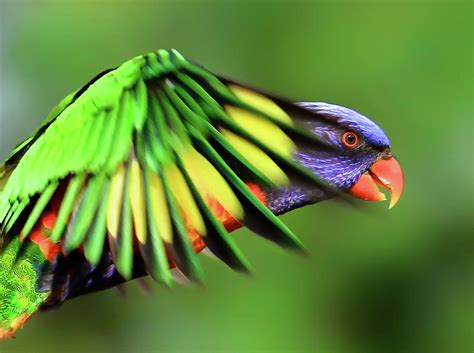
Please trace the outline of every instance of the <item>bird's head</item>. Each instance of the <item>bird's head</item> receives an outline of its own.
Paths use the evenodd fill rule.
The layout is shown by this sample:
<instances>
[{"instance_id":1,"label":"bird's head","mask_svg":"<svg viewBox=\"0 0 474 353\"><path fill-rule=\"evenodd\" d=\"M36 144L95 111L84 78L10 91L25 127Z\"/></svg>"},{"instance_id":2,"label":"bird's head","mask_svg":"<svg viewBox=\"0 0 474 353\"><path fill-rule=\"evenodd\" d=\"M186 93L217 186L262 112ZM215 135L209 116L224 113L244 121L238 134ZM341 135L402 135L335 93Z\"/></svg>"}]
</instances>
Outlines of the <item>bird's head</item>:
<instances>
[{"instance_id":1,"label":"bird's head","mask_svg":"<svg viewBox=\"0 0 474 353\"><path fill-rule=\"evenodd\" d=\"M392 154L390 142L383 130L367 117L351 109L336 105L324 103L307 102L298 105L317 114L321 119L308 122L313 132L322 139L335 147L331 150L315 150L311 149L299 151L297 157L302 164L326 181L340 189L347 191L354 196L363 200L376 201L386 200L385 196L378 187L388 190L391 196L390 208L396 204L403 192L403 174L399 164Z\"/></svg>"}]
</instances>

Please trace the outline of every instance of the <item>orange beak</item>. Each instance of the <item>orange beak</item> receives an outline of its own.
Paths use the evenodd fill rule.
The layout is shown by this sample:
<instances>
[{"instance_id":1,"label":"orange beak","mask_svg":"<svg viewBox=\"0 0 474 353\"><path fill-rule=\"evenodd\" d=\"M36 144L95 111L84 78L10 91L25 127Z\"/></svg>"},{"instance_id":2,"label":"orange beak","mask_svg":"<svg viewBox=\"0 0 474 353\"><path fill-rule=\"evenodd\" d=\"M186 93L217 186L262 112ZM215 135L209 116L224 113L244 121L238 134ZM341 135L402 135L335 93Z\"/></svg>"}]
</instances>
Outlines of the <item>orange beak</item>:
<instances>
[{"instance_id":1,"label":"orange beak","mask_svg":"<svg viewBox=\"0 0 474 353\"><path fill-rule=\"evenodd\" d=\"M351 195L364 200L371 201L382 201L386 200L385 195L379 190L378 186L379 186L389 191L391 198L389 208L390 209L397 203L403 191L404 183L403 173L398 162L393 156L388 159L381 159L376 161L367 172L365 172L349 191Z\"/></svg>"}]
</instances>

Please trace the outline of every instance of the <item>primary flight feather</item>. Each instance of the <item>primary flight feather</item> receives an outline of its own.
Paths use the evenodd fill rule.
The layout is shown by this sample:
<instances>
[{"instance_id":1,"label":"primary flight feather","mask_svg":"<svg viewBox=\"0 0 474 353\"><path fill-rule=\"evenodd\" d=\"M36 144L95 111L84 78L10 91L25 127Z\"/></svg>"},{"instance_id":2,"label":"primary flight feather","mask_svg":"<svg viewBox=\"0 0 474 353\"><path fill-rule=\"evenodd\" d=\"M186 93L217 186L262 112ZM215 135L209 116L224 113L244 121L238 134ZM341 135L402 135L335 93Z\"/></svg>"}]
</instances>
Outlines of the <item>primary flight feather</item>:
<instances>
[{"instance_id":1,"label":"primary flight feather","mask_svg":"<svg viewBox=\"0 0 474 353\"><path fill-rule=\"evenodd\" d=\"M388 138L378 126L366 117L350 109L326 103L291 103L221 77L187 60L175 50L160 50L130 60L116 68L104 72L60 102L34 134L18 146L0 169L0 338L10 337L36 311L57 306L72 297L112 287L131 279L147 275L160 282L170 284L173 278L170 268L175 268L194 281L200 281L202 271L197 254L205 248L235 270L248 271L248 262L227 233L243 226L284 247L301 248L301 242L276 216L287 211L336 196L352 195L365 200L385 200L378 186L389 189L393 207L403 191L403 178L400 167L392 155Z\"/></svg>"}]
</instances>

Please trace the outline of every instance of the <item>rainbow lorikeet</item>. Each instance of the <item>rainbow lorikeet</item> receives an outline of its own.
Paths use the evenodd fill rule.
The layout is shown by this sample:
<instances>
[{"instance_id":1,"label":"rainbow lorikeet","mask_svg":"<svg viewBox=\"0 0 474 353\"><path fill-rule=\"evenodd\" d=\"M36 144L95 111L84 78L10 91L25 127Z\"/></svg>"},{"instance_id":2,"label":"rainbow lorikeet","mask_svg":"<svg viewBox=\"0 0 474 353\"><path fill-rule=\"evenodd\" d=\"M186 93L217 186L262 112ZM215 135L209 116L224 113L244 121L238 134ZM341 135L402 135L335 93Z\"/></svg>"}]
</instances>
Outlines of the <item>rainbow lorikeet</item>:
<instances>
[{"instance_id":1,"label":"rainbow lorikeet","mask_svg":"<svg viewBox=\"0 0 474 353\"><path fill-rule=\"evenodd\" d=\"M166 285L173 281L172 270L178 270L191 280L199 281L202 271L196 254L205 248L236 271L248 271L248 262L235 245L228 233L242 226L284 247L301 248L301 242L276 216L293 209L337 196L352 195L365 200L386 200L378 185L392 193L390 207L397 202L403 190L403 176L399 165L391 153L390 143L384 132L368 118L350 109L326 103L291 103L219 76L187 60L175 50L160 50L130 60L119 66L101 73L83 87L63 99L34 134L18 146L0 168L0 338L11 337L35 311L58 306L70 298L112 287L137 277L148 275Z\"/></svg>"}]
</instances>

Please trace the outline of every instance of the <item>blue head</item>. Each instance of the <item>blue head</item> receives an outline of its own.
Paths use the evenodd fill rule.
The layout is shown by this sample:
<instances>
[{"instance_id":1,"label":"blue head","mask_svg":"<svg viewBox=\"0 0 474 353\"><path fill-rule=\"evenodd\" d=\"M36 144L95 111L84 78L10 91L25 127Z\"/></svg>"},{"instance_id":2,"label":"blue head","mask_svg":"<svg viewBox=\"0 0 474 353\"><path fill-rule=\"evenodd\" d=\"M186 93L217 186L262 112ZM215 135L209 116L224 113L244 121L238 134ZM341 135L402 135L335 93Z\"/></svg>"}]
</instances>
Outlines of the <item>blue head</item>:
<instances>
[{"instance_id":1,"label":"blue head","mask_svg":"<svg viewBox=\"0 0 474 353\"><path fill-rule=\"evenodd\" d=\"M367 117L351 109L332 104L312 102L299 103L300 106L317 114L321 119L309 121L312 131L322 139L337 147L333 150L316 150L311 149L298 152L297 157L302 163L316 174L333 185L344 190L350 189L359 179L377 160L390 157L390 142L383 130Z\"/></svg>"},{"instance_id":2,"label":"blue head","mask_svg":"<svg viewBox=\"0 0 474 353\"><path fill-rule=\"evenodd\" d=\"M379 187L386 189L391 193L390 208L397 202L403 190L403 174L397 160L392 156L390 142L383 130L367 117L351 109L327 103L307 102L297 104L304 109L312 112L311 116L304 118L304 123L321 139L334 147L330 149L323 149L318 146L309 146L298 149L294 156L298 161L328 183L361 199L373 201L381 201L386 199L384 194L380 192ZM310 203L318 202L333 196L323 190L294 185L270 195L270 206L275 213L282 213L294 208Z\"/></svg>"}]
</instances>

